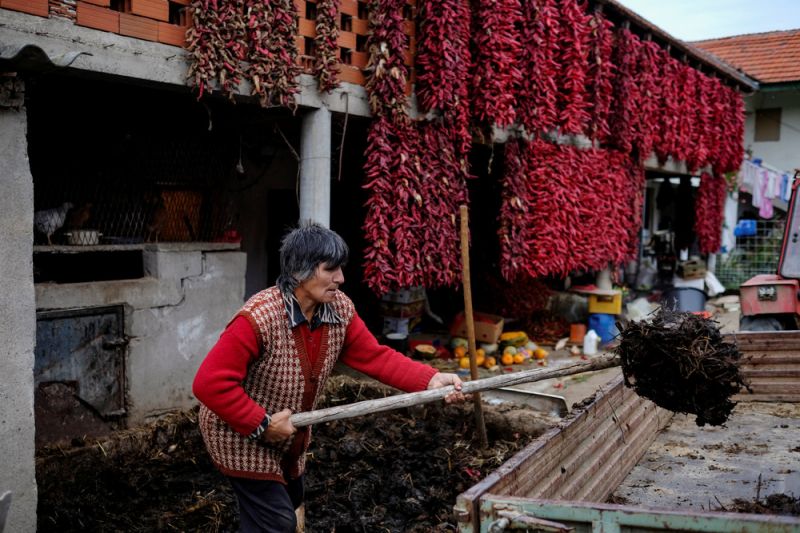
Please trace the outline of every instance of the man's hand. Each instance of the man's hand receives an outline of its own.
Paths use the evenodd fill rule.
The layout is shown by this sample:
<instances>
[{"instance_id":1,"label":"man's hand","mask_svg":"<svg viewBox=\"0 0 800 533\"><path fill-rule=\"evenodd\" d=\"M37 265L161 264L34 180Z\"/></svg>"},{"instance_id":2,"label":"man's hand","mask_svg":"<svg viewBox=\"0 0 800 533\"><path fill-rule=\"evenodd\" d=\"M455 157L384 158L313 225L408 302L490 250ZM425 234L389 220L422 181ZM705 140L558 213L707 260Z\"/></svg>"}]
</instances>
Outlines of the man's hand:
<instances>
[{"instance_id":1,"label":"man's hand","mask_svg":"<svg viewBox=\"0 0 800 533\"><path fill-rule=\"evenodd\" d=\"M262 439L269 443L275 444L280 443L291 437L297 430L292 424L290 418L292 411L288 409L286 409L271 415L271 422L262 436Z\"/></svg>"},{"instance_id":2,"label":"man's hand","mask_svg":"<svg viewBox=\"0 0 800 533\"><path fill-rule=\"evenodd\" d=\"M468 398L461 392L462 382L456 374L448 373L435 373L431 379L427 387L428 390L434 389L450 385L454 385L455 391L450 393L445 396L445 402L449 404L456 403L462 403Z\"/></svg>"}]
</instances>

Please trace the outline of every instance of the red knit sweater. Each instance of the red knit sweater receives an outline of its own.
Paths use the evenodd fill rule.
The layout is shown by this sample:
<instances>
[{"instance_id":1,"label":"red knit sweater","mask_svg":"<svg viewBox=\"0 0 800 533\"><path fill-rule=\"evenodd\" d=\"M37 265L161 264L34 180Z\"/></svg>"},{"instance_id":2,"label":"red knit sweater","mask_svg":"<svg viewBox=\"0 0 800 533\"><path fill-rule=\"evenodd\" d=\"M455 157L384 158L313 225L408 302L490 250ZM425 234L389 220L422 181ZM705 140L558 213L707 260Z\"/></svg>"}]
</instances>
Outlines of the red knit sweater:
<instances>
[{"instance_id":1,"label":"red knit sweater","mask_svg":"<svg viewBox=\"0 0 800 533\"><path fill-rule=\"evenodd\" d=\"M236 431L244 435L251 434L264 418L265 410L247 395L242 386L249 366L259 355L259 348L256 334L250 322L242 316L238 316L224 331L199 368L193 384L193 392L196 398L215 413ZM347 328L344 346L339 358L341 362L386 384L407 392L414 392L426 389L431 378L437 371L433 368L415 361L379 343L367 328L362 319L356 314ZM299 325L312 365L319 354L322 328L311 331L307 322Z\"/></svg>"}]
</instances>

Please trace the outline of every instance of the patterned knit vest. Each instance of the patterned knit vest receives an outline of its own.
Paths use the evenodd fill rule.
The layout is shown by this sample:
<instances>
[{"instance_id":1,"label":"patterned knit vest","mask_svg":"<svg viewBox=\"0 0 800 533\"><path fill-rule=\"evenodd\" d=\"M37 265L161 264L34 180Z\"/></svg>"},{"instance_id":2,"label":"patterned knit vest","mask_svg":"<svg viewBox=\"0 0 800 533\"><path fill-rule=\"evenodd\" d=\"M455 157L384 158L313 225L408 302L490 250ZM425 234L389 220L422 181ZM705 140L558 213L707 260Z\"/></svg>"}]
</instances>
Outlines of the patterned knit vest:
<instances>
[{"instance_id":1,"label":"patterned knit vest","mask_svg":"<svg viewBox=\"0 0 800 533\"><path fill-rule=\"evenodd\" d=\"M313 410L344 344L346 330L354 315L354 307L350 299L339 291L331 305L342 320L340 324L323 323L320 352L312 369L299 328L291 329L282 296L277 287L271 287L251 297L237 314L247 318L257 333L261 354L251 365L243 383L244 391L270 414L289 408L294 413ZM304 473L306 453L310 440L310 427L300 428L293 438L282 444L271 445L262 440L255 442L238 433L202 404L199 415L200 429L214 464L226 475L259 479L270 479L285 482L284 471L293 479Z\"/></svg>"}]
</instances>

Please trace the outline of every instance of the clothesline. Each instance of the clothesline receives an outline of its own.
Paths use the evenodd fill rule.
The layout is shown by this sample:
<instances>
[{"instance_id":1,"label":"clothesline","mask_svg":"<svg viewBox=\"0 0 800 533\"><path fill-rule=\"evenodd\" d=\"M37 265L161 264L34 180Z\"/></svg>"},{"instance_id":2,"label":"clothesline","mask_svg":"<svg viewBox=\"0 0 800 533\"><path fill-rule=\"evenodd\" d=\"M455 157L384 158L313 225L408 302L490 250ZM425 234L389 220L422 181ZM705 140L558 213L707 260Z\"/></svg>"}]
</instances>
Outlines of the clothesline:
<instances>
[{"instance_id":1,"label":"clothesline","mask_svg":"<svg viewBox=\"0 0 800 533\"><path fill-rule=\"evenodd\" d=\"M754 160L744 160L738 178L740 188L750 192L752 196L752 205L759 209L759 217L769 220L773 215L773 198L788 202L791 195L791 183L792 175L771 166L758 159Z\"/></svg>"}]
</instances>

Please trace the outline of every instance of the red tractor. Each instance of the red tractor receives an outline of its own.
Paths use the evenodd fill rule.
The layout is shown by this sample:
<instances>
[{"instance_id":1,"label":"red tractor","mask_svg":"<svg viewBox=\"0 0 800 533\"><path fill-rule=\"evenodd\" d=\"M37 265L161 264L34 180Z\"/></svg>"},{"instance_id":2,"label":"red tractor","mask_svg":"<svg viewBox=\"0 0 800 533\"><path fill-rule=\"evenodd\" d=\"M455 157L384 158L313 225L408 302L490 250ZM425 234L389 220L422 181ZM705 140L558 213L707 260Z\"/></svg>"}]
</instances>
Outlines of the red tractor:
<instances>
[{"instance_id":1,"label":"red tractor","mask_svg":"<svg viewBox=\"0 0 800 533\"><path fill-rule=\"evenodd\" d=\"M761 331L800 329L800 208L797 204L800 199L797 192L800 169L795 169L785 228L777 270L777 274L763 274L754 276L740 286L740 299L741 307L740 330Z\"/></svg>"}]
</instances>

